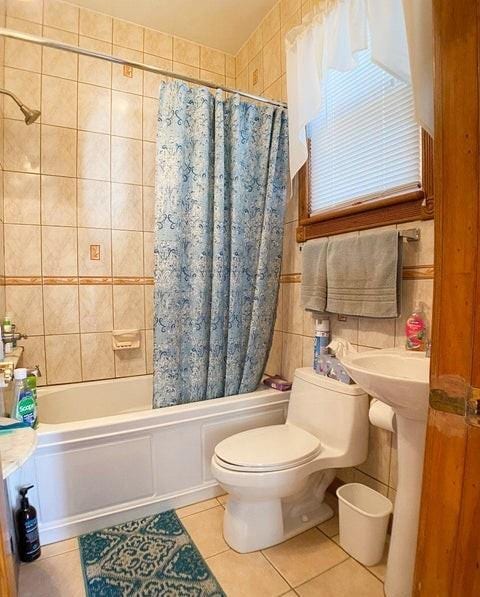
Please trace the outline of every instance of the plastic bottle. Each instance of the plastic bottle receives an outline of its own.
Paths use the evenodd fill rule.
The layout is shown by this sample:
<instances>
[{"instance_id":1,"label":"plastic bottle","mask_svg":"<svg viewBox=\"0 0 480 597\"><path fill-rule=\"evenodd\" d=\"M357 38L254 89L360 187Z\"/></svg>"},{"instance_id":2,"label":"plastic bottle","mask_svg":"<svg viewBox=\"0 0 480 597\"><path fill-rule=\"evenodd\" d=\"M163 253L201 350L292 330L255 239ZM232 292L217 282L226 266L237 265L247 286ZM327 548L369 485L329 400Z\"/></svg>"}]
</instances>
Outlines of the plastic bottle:
<instances>
[{"instance_id":1,"label":"plastic bottle","mask_svg":"<svg viewBox=\"0 0 480 597\"><path fill-rule=\"evenodd\" d=\"M5 314L2 324L4 332L10 333L12 330L12 319L10 315L9 314Z\"/></svg>"},{"instance_id":2,"label":"plastic bottle","mask_svg":"<svg viewBox=\"0 0 480 597\"><path fill-rule=\"evenodd\" d=\"M11 416L19 421L24 422L34 428L37 424L37 407L34 394L28 385L27 378L27 368L17 368L14 372L14 378L15 382L14 387L14 398Z\"/></svg>"},{"instance_id":3,"label":"plastic bottle","mask_svg":"<svg viewBox=\"0 0 480 597\"><path fill-rule=\"evenodd\" d=\"M27 493L34 485L32 485L21 488L19 491L21 498L20 507L17 511L16 516L18 538L19 556L21 561L26 562L31 562L37 559L40 555L41 551L38 528L37 512L35 508L31 506L27 497Z\"/></svg>"},{"instance_id":4,"label":"plastic bottle","mask_svg":"<svg viewBox=\"0 0 480 597\"><path fill-rule=\"evenodd\" d=\"M12 319L10 314L5 314L2 324L3 332L7 333L11 333L12 331ZM8 354L12 352L13 348L13 343L9 342L4 344L4 354Z\"/></svg>"},{"instance_id":5,"label":"plastic bottle","mask_svg":"<svg viewBox=\"0 0 480 597\"><path fill-rule=\"evenodd\" d=\"M421 304L417 304L414 309L414 310L407 320L405 329L406 337L406 349L412 351L425 351L426 347L426 326L425 315Z\"/></svg>"},{"instance_id":6,"label":"plastic bottle","mask_svg":"<svg viewBox=\"0 0 480 597\"><path fill-rule=\"evenodd\" d=\"M313 367L315 371L320 374L325 374L322 365L322 357L328 354L328 346L330 342L330 323L329 319L324 319L316 324L315 338L314 343L314 352Z\"/></svg>"},{"instance_id":7,"label":"plastic bottle","mask_svg":"<svg viewBox=\"0 0 480 597\"><path fill-rule=\"evenodd\" d=\"M343 366L339 360L334 356L329 356L329 368L327 376L333 379L342 383L349 384L353 383L353 382L348 373Z\"/></svg>"},{"instance_id":8,"label":"plastic bottle","mask_svg":"<svg viewBox=\"0 0 480 597\"><path fill-rule=\"evenodd\" d=\"M27 374L26 383L27 387L31 390L35 404L35 420L33 428L37 428L38 424L38 419L37 412L38 408L37 395L37 377L27 369Z\"/></svg>"}]
</instances>

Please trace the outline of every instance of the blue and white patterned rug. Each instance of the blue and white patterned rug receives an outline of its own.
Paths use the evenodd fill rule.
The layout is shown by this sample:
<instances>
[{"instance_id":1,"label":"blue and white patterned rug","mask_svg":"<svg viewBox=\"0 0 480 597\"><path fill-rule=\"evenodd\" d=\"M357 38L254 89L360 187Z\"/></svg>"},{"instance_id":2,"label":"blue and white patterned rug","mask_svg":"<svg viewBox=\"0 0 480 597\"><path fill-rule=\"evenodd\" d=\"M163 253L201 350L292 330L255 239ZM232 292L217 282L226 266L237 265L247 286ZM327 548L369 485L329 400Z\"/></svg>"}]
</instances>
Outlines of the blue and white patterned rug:
<instances>
[{"instance_id":1,"label":"blue and white patterned rug","mask_svg":"<svg viewBox=\"0 0 480 597\"><path fill-rule=\"evenodd\" d=\"M224 593L173 510L81 536L79 540L81 557L87 595L93 597L226 597Z\"/></svg>"}]
</instances>

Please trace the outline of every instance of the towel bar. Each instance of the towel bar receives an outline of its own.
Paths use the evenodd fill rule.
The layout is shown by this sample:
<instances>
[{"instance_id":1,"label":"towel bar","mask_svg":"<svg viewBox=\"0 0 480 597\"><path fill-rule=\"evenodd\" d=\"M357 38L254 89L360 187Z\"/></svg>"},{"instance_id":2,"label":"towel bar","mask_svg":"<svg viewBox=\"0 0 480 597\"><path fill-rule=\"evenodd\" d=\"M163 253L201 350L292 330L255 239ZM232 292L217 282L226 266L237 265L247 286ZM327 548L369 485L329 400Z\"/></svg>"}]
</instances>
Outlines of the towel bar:
<instances>
[{"instance_id":1,"label":"towel bar","mask_svg":"<svg viewBox=\"0 0 480 597\"><path fill-rule=\"evenodd\" d=\"M399 237L407 240L407 242L412 242L421 240L420 239L420 229L416 228L412 228L410 229L400 230L399 233ZM302 251L304 243L300 243L300 245L299 250Z\"/></svg>"},{"instance_id":2,"label":"towel bar","mask_svg":"<svg viewBox=\"0 0 480 597\"><path fill-rule=\"evenodd\" d=\"M405 238L408 242L417 241L421 240L420 239L420 229L416 228L411 229L400 230L398 235L402 238Z\"/></svg>"}]
</instances>

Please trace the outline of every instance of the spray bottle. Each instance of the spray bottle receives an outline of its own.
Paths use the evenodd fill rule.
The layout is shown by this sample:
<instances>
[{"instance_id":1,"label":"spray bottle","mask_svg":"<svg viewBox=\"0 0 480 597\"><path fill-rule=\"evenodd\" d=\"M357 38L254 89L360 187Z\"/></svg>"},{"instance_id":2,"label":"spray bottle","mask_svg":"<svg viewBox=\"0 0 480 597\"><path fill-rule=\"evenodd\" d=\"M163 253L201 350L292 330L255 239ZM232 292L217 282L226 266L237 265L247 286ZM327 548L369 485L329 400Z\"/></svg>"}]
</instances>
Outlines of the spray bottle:
<instances>
[{"instance_id":1,"label":"spray bottle","mask_svg":"<svg viewBox=\"0 0 480 597\"><path fill-rule=\"evenodd\" d=\"M313 367L316 373L325 374L322 365L324 358L328 353L328 346L330 342L330 319L324 319L316 324L316 328L314 344L314 352Z\"/></svg>"}]
</instances>

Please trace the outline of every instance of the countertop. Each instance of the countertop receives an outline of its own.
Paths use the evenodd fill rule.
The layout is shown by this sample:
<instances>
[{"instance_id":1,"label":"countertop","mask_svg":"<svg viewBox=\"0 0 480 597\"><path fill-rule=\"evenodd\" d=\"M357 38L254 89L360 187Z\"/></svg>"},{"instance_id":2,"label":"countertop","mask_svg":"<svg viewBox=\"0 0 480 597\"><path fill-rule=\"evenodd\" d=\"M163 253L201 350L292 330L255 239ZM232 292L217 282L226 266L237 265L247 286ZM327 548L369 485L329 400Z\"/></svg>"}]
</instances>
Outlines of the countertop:
<instances>
[{"instance_id":1,"label":"countertop","mask_svg":"<svg viewBox=\"0 0 480 597\"><path fill-rule=\"evenodd\" d=\"M22 428L13 430L8 433L4 432L0 433L0 457L2 468L3 479L5 479L23 465L26 461L34 452L37 442L37 434L35 430L30 428ZM15 422L11 419L0 417L0 423L5 424Z\"/></svg>"}]
</instances>

